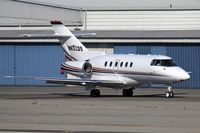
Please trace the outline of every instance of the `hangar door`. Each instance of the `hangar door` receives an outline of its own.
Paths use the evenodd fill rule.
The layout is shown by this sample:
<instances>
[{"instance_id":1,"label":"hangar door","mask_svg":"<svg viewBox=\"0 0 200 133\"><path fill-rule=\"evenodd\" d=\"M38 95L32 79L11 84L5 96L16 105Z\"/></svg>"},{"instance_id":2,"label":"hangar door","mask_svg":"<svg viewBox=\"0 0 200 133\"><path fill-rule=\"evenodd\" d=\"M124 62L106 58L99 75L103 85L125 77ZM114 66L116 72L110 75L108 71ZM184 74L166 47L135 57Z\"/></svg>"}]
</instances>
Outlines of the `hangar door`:
<instances>
[{"instance_id":1,"label":"hangar door","mask_svg":"<svg viewBox=\"0 0 200 133\"><path fill-rule=\"evenodd\" d=\"M46 77L61 77L60 72L60 66L61 64L64 60L64 56L63 51L59 44L51 43L1 43L0 46L0 64L1 62L0 69L0 85L46 85L45 81L41 81L26 79L27 80L19 79L9 79L2 77L7 75L22 76Z\"/></svg>"},{"instance_id":2,"label":"hangar door","mask_svg":"<svg viewBox=\"0 0 200 133\"><path fill-rule=\"evenodd\" d=\"M186 87L193 88L199 88L200 86L200 58L199 60L200 54L200 44L171 44L173 43L167 44L157 44L153 43L155 44L126 44L114 45L114 53L117 54L155 54L166 55L171 57L175 60L176 64L183 68L187 71L192 73L190 74L191 78L190 80L175 84L172 86L179 88L188 88Z\"/></svg>"}]
</instances>

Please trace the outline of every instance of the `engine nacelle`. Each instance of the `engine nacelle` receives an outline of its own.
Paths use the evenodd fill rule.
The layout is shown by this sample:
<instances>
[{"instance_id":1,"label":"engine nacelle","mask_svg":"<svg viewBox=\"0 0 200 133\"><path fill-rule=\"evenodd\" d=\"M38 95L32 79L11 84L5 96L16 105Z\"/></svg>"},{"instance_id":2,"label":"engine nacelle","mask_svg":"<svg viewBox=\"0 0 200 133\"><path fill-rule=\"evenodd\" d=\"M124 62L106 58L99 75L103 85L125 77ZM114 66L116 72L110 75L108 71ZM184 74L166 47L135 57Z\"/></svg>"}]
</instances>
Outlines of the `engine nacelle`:
<instances>
[{"instance_id":1,"label":"engine nacelle","mask_svg":"<svg viewBox=\"0 0 200 133\"><path fill-rule=\"evenodd\" d=\"M92 70L93 70L92 66L89 62L85 62L82 66L82 69L85 74L92 74Z\"/></svg>"},{"instance_id":2,"label":"engine nacelle","mask_svg":"<svg viewBox=\"0 0 200 133\"><path fill-rule=\"evenodd\" d=\"M83 62L79 61L68 61L70 62L66 62L62 65L64 65L65 70L69 71L67 72L69 73L76 76L85 76L83 77L91 76L92 74L93 68L91 64L87 61Z\"/></svg>"}]
</instances>

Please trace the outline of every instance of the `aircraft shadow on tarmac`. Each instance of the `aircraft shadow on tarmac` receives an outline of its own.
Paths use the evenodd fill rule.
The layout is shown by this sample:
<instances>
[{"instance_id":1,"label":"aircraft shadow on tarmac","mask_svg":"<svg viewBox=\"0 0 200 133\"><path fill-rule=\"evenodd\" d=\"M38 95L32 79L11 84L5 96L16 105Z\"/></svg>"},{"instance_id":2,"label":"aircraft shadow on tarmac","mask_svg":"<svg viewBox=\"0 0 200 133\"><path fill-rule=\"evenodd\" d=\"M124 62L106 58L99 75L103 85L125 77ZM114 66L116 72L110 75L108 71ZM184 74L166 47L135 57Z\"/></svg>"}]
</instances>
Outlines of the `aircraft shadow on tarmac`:
<instances>
[{"instance_id":1,"label":"aircraft shadow on tarmac","mask_svg":"<svg viewBox=\"0 0 200 133\"><path fill-rule=\"evenodd\" d=\"M90 95L88 93L84 92L63 93L59 92L61 93L57 92L59 93L54 93L38 94L7 94L0 94L0 99L31 99L51 99L68 98L121 98L119 97L124 98L163 98L165 97L163 93L157 94L135 94L131 97L125 97L119 94L103 94L99 97L90 97ZM173 98L188 98L182 95L189 94L187 93L175 93L175 97Z\"/></svg>"},{"instance_id":2,"label":"aircraft shadow on tarmac","mask_svg":"<svg viewBox=\"0 0 200 133\"><path fill-rule=\"evenodd\" d=\"M32 130L18 129L0 129L0 132L4 133L2 132L16 133L16 132L19 133L24 133L28 132L33 133L67 133L67 131L61 130ZM68 131L71 133L131 133L129 132L119 132L105 131ZM151 133L149 132L131 132L134 133Z\"/></svg>"},{"instance_id":3,"label":"aircraft shadow on tarmac","mask_svg":"<svg viewBox=\"0 0 200 133\"><path fill-rule=\"evenodd\" d=\"M162 94L145 94L147 95L141 94L142 95L136 94L131 97L125 97L121 95L116 95L118 94L114 95L115 94L109 95L102 95L99 97L90 97L90 95L86 93L50 93L48 94L17 94L13 95L9 94L5 95L0 95L0 98L11 99L56 99L67 98L65 99L70 98L121 98L119 97L124 98L164 98L164 95ZM188 98L184 96L180 96L182 95L189 94L187 93L175 93L175 97L173 98Z\"/></svg>"},{"instance_id":4,"label":"aircraft shadow on tarmac","mask_svg":"<svg viewBox=\"0 0 200 133\"><path fill-rule=\"evenodd\" d=\"M141 98L139 97L144 98L157 98L155 97L159 98L163 98L164 96L164 94L154 94L140 95L135 94L135 95L128 97L131 98ZM71 93L70 94L68 93L60 94L62 93L58 94L60 93L52 93L52 95L62 95L68 97L66 96L77 97L90 98L90 96L89 95L85 95L74 93L75 94ZM107 98L112 97L125 97L121 95L102 95L99 97L97 98L109 97ZM187 94L189 93L175 93L176 97L175 95L175 98L187 98L183 96L181 96L179 95Z\"/></svg>"}]
</instances>

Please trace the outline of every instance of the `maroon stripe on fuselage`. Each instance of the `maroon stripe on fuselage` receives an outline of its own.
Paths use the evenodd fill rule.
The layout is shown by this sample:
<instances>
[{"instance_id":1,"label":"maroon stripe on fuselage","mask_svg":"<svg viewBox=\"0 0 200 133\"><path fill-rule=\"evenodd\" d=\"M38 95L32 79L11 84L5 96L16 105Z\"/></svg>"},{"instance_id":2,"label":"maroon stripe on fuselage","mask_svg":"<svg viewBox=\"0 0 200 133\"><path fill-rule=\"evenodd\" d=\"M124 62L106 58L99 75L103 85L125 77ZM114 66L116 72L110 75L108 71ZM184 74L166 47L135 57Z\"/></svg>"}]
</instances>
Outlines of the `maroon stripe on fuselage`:
<instances>
[{"instance_id":1,"label":"maroon stripe on fuselage","mask_svg":"<svg viewBox=\"0 0 200 133\"><path fill-rule=\"evenodd\" d=\"M78 72L83 72L77 69L74 69L69 67L65 67L61 66L62 69L67 71Z\"/></svg>"},{"instance_id":2,"label":"maroon stripe on fuselage","mask_svg":"<svg viewBox=\"0 0 200 133\"><path fill-rule=\"evenodd\" d=\"M75 61L77 61L77 59L72 56L68 53L67 52L65 53L66 55L67 56L71 59Z\"/></svg>"},{"instance_id":3,"label":"maroon stripe on fuselage","mask_svg":"<svg viewBox=\"0 0 200 133\"><path fill-rule=\"evenodd\" d=\"M107 69L94 67L93 70L93 72L100 73L110 73L125 74L140 75L155 76L163 76L165 75L157 74L149 73L141 72L127 71L120 70L114 71L111 69ZM70 71L68 70L72 71L81 72L83 72L82 69L82 68L75 67L68 65L63 65L62 63L62 69Z\"/></svg>"},{"instance_id":4,"label":"maroon stripe on fuselage","mask_svg":"<svg viewBox=\"0 0 200 133\"><path fill-rule=\"evenodd\" d=\"M62 64L62 67L66 68L64 67L68 68L80 70L83 70L81 68L75 67L74 67L67 65Z\"/></svg>"},{"instance_id":5,"label":"maroon stripe on fuselage","mask_svg":"<svg viewBox=\"0 0 200 133\"><path fill-rule=\"evenodd\" d=\"M61 67L61 68L65 70L70 70L78 72L76 71L81 72L82 72L82 69L81 69L77 67L73 67L65 64L66 65L62 64Z\"/></svg>"},{"instance_id":6,"label":"maroon stripe on fuselage","mask_svg":"<svg viewBox=\"0 0 200 133\"><path fill-rule=\"evenodd\" d=\"M65 58L66 56L67 60L72 61L74 60L72 59L68 56L65 54Z\"/></svg>"}]
</instances>

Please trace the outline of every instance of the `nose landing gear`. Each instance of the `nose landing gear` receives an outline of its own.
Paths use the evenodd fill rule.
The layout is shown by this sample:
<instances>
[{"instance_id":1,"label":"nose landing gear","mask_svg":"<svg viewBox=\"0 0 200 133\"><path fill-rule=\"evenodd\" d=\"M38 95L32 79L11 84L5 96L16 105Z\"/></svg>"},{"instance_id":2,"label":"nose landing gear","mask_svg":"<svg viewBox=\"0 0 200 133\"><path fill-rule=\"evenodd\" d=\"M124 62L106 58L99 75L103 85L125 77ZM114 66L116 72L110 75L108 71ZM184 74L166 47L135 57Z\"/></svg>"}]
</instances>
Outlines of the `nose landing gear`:
<instances>
[{"instance_id":1,"label":"nose landing gear","mask_svg":"<svg viewBox=\"0 0 200 133\"><path fill-rule=\"evenodd\" d=\"M165 97L168 98L173 98L174 96L174 94L172 90L171 91L171 86L168 86L167 90L169 90L165 93Z\"/></svg>"}]
</instances>

